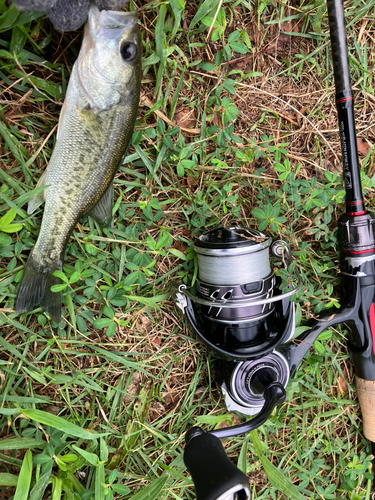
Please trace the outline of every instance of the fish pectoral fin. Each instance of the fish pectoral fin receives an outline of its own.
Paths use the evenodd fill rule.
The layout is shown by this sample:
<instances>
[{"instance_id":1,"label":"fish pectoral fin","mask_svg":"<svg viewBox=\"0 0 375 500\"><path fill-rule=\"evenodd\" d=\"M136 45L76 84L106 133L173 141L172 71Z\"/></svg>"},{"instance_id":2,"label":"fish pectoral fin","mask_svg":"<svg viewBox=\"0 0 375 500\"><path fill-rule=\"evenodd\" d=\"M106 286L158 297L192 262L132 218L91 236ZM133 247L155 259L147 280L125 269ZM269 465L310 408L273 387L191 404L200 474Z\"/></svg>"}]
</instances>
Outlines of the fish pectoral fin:
<instances>
[{"instance_id":1,"label":"fish pectoral fin","mask_svg":"<svg viewBox=\"0 0 375 500\"><path fill-rule=\"evenodd\" d=\"M44 190L29 200L28 205L27 213L32 214L45 200L45 190ZM36 186L36 188L40 187L45 185L47 171L46 169L40 178Z\"/></svg>"},{"instance_id":2,"label":"fish pectoral fin","mask_svg":"<svg viewBox=\"0 0 375 500\"><path fill-rule=\"evenodd\" d=\"M113 194L113 182L111 182L109 186L102 196L98 202L88 213L88 215L98 222L101 225L106 226L110 226L112 219Z\"/></svg>"}]
</instances>

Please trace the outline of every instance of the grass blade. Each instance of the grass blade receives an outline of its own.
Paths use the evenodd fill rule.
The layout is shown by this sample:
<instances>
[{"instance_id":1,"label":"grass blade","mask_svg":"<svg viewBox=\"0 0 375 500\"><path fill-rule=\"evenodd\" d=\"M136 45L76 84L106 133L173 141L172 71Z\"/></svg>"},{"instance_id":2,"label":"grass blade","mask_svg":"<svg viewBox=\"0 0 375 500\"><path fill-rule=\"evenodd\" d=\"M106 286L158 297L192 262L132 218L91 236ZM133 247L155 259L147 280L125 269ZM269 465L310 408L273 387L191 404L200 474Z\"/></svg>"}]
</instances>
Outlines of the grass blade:
<instances>
[{"instance_id":1,"label":"grass blade","mask_svg":"<svg viewBox=\"0 0 375 500\"><path fill-rule=\"evenodd\" d=\"M134 500L156 500L159 496L168 478L169 475L163 474L152 482L152 483L131 497Z\"/></svg>"},{"instance_id":2,"label":"grass blade","mask_svg":"<svg viewBox=\"0 0 375 500\"><path fill-rule=\"evenodd\" d=\"M104 464L99 464L96 469L95 474L95 500L105 500L105 475Z\"/></svg>"},{"instance_id":3,"label":"grass blade","mask_svg":"<svg viewBox=\"0 0 375 500\"><path fill-rule=\"evenodd\" d=\"M62 418L52 414L50 414L40 410L28 409L21 409L21 413L27 417L35 421L40 423L57 429L67 434L80 438L87 440L92 440L107 435L106 433L102 434L99 434L88 431Z\"/></svg>"},{"instance_id":4,"label":"grass blade","mask_svg":"<svg viewBox=\"0 0 375 500\"><path fill-rule=\"evenodd\" d=\"M43 497L45 490L50 482L51 470L50 471L40 477L40 478L31 491L29 500L43 500Z\"/></svg>"},{"instance_id":5,"label":"grass blade","mask_svg":"<svg viewBox=\"0 0 375 500\"><path fill-rule=\"evenodd\" d=\"M23 500L27 499L29 493L31 481L32 473L32 455L30 450L28 450L25 455L18 480L17 485L16 491L14 496L14 500Z\"/></svg>"},{"instance_id":6,"label":"grass blade","mask_svg":"<svg viewBox=\"0 0 375 500\"><path fill-rule=\"evenodd\" d=\"M162 184L160 180L156 175L154 171L154 168L149 159L144 152L138 145L134 145L134 149L138 152L139 157L152 175L155 181L164 191L164 187Z\"/></svg>"},{"instance_id":7,"label":"grass blade","mask_svg":"<svg viewBox=\"0 0 375 500\"><path fill-rule=\"evenodd\" d=\"M306 498L298 491L297 487L292 484L287 477L264 456L262 449L261 443L259 439L256 431L251 431L250 434L255 450L257 455L262 464L267 477L271 484L278 490L286 495L291 500L306 500Z\"/></svg>"},{"instance_id":8,"label":"grass blade","mask_svg":"<svg viewBox=\"0 0 375 500\"><path fill-rule=\"evenodd\" d=\"M59 477L53 477L52 480L53 487L52 490L52 500L61 500L62 488L62 479Z\"/></svg>"},{"instance_id":9,"label":"grass blade","mask_svg":"<svg viewBox=\"0 0 375 500\"><path fill-rule=\"evenodd\" d=\"M163 43L165 28L166 4L162 3L160 6L157 20L155 28L155 36L156 50L159 57L160 62L157 74L155 89L155 95L159 94L158 93L161 81L164 71L165 64L163 50Z\"/></svg>"}]
</instances>

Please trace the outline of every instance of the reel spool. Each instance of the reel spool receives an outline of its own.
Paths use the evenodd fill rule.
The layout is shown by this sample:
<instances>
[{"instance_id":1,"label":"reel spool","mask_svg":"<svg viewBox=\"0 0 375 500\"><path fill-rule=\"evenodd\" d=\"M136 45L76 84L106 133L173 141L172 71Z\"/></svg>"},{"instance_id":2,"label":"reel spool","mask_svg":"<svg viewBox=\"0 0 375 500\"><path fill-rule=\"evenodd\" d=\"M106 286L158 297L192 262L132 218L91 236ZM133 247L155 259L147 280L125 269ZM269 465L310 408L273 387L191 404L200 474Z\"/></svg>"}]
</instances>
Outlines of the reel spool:
<instances>
[{"instance_id":1,"label":"reel spool","mask_svg":"<svg viewBox=\"0 0 375 500\"><path fill-rule=\"evenodd\" d=\"M282 240L273 240L257 230L235 227L227 229L222 227L203 234L194 245L198 260L197 293L191 294L184 285L180 286L178 297L181 309L185 312L192 327L200 339L221 357L237 361L253 359L267 354L292 337L295 325L294 307L289 298L298 291L298 286L283 292L279 288L281 280L275 276L271 267L270 256L283 261L285 268L290 262L290 254L288 246Z\"/></svg>"}]
</instances>

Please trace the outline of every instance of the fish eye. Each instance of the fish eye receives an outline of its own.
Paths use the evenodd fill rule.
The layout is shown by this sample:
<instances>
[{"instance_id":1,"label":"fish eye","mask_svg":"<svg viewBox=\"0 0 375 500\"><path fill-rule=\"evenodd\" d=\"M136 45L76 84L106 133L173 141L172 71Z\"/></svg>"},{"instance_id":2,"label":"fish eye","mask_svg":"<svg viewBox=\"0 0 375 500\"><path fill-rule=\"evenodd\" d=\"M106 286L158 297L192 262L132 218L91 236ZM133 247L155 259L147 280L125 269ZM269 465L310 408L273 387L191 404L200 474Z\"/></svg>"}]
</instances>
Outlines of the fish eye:
<instances>
[{"instance_id":1,"label":"fish eye","mask_svg":"<svg viewBox=\"0 0 375 500\"><path fill-rule=\"evenodd\" d=\"M126 61L130 62L134 60L136 58L137 54L137 48L135 44L131 42L125 42L121 47L120 51L123 59Z\"/></svg>"}]
</instances>

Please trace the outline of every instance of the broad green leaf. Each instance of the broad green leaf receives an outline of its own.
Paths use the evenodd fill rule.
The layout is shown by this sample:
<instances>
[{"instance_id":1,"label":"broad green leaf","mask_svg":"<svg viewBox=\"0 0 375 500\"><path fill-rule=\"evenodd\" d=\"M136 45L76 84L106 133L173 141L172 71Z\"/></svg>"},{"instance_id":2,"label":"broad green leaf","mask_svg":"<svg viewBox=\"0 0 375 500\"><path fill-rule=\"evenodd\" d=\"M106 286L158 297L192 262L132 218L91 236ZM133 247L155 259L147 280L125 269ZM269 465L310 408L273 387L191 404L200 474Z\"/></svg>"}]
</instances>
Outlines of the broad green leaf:
<instances>
[{"instance_id":1,"label":"broad green leaf","mask_svg":"<svg viewBox=\"0 0 375 500\"><path fill-rule=\"evenodd\" d=\"M97 329L102 329L107 327L112 323L112 319L108 318L100 318L96 320L95 320L93 324L93 327Z\"/></svg>"},{"instance_id":2,"label":"broad green leaf","mask_svg":"<svg viewBox=\"0 0 375 500\"><path fill-rule=\"evenodd\" d=\"M299 492L297 487L292 484L287 477L264 456L261 443L259 439L256 431L251 431L250 434L256 453L263 466L265 472L268 479L272 485L274 487L279 491L285 494L289 500L306 500L306 498Z\"/></svg>"},{"instance_id":3,"label":"broad green leaf","mask_svg":"<svg viewBox=\"0 0 375 500\"><path fill-rule=\"evenodd\" d=\"M240 32L238 31L233 31L233 32L229 34L227 42L230 44L233 42L237 41L240 37Z\"/></svg>"},{"instance_id":4,"label":"broad green leaf","mask_svg":"<svg viewBox=\"0 0 375 500\"><path fill-rule=\"evenodd\" d=\"M108 327L106 331L106 334L108 337L112 337L116 332L117 328L117 324L114 322L112 322Z\"/></svg>"},{"instance_id":5,"label":"broad green leaf","mask_svg":"<svg viewBox=\"0 0 375 500\"><path fill-rule=\"evenodd\" d=\"M30 450L27 451L23 460L22 466L20 472L18 481L17 486L13 500L24 500L28 498L30 488L32 473L32 455Z\"/></svg>"},{"instance_id":6,"label":"broad green leaf","mask_svg":"<svg viewBox=\"0 0 375 500\"><path fill-rule=\"evenodd\" d=\"M77 460L78 459L77 455L73 454L67 454L60 457L60 460L64 462L73 462Z\"/></svg>"},{"instance_id":7,"label":"broad green leaf","mask_svg":"<svg viewBox=\"0 0 375 500\"><path fill-rule=\"evenodd\" d=\"M17 212L16 212L15 208L10 208L5 214L5 215L0 218L0 229L3 230L5 230L3 228L7 226L13 221L16 216Z\"/></svg>"},{"instance_id":8,"label":"broad green leaf","mask_svg":"<svg viewBox=\"0 0 375 500\"><path fill-rule=\"evenodd\" d=\"M30 25L26 25L28 26L15 26L12 31L12 36L11 41L9 47L9 51L13 54L14 54L18 55L22 50L26 42L27 38L27 33L30 27Z\"/></svg>"},{"instance_id":9,"label":"broad green leaf","mask_svg":"<svg viewBox=\"0 0 375 500\"><path fill-rule=\"evenodd\" d=\"M57 293L55 292L60 292L64 290L67 286L67 284L58 284L56 285L52 285L50 289L52 290L50 291Z\"/></svg>"},{"instance_id":10,"label":"broad green leaf","mask_svg":"<svg viewBox=\"0 0 375 500\"><path fill-rule=\"evenodd\" d=\"M245 44L241 42L232 42L230 45L231 49L238 53L242 54L246 54L248 51L248 50Z\"/></svg>"},{"instance_id":11,"label":"broad green leaf","mask_svg":"<svg viewBox=\"0 0 375 500\"><path fill-rule=\"evenodd\" d=\"M15 22L18 18L19 12L16 6L12 3L9 8L5 13L0 16L0 32L6 31L7 30L12 27Z\"/></svg>"},{"instance_id":12,"label":"broad green leaf","mask_svg":"<svg viewBox=\"0 0 375 500\"><path fill-rule=\"evenodd\" d=\"M50 456L43 453L39 454L38 454L33 457L33 463L37 465L40 464L44 464L50 462L51 462L52 458Z\"/></svg>"},{"instance_id":13,"label":"broad green leaf","mask_svg":"<svg viewBox=\"0 0 375 500\"><path fill-rule=\"evenodd\" d=\"M252 210L252 215L258 219L264 219L266 216L265 212L261 209L260 208L256 208Z\"/></svg>"},{"instance_id":14,"label":"broad green leaf","mask_svg":"<svg viewBox=\"0 0 375 500\"><path fill-rule=\"evenodd\" d=\"M27 417L35 421L40 423L57 429L65 433L82 439L89 440L97 439L107 435L106 433L102 434L91 432L84 429L58 416L44 412L44 411L32 409L21 409L21 413Z\"/></svg>"},{"instance_id":15,"label":"broad green leaf","mask_svg":"<svg viewBox=\"0 0 375 500\"><path fill-rule=\"evenodd\" d=\"M15 224L10 224L7 226L1 228L2 231L6 233L12 233L20 231L23 227L23 225L19 223L13 223Z\"/></svg>"},{"instance_id":16,"label":"broad green leaf","mask_svg":"<svg viewBox=\"0 0 375 500\"><path fill-rule=\"evenodd\" d=\"M38 448L43 447L43 443L38 443L35 439L31 438L15 438L13 439L0 440L0 450L18 450L25 449Z\"/></svg>"},{"instance_id":17,"label":"broad green leaf","mask_svg":"<svg viewBox=\"0 0 375 500\"><path fill-rule=\"evenodd\" d=\"M173 242L172 236L166 231L162 231L160 236L156 244L156 245L155 249L158 250L166 246L170 246Z\"/></svg>"},{"instance_id":18,"label":"broad green leaf","mask_svg":"<svg viewBox=\"0 0 375 500\"><path fill-rule=\"evenodd\" d=\"M217 9L219 2L219 0L204 0L201 4L196 13L189 26L189 31L191 31L194 26L205 17L214 9Z\"/></svg>"},{"instance_id":19,"label":"broad green leaf","mask_svg":"<svg viewBox=\"0 0 375 500\"><path fill-rule=\"evenodd\" d=\"M121 495L127 495L130 493L130 489L127 487L123 485L117 484L115 484L110 487L114 490L113 491Z\"/></svg>"},{"instance_id":20,"label":"broad green leaf","mask_svg":"<svg viewBox=\"0 0 375 500\"><path fill-rule=\"evenodd\" d=\"M313 345L314 345L314 347L317 351L319 354L323 354L325 352L325 348L321 343L320 341L316 340Z\"/></svg>"},{"instance_id":21,"label":"broad green leaf","mask_svg":"<svg viewBox=\"0 0 375 500\"><path fill-rule=\"evenodd\" d=\"M12 238L9 236L3 233L0 233L0 246L7 246L11 244L12 242Z\"/></svg>"},{"instance_id":22,"label":"broad green leaf","mask_svg":"<svg viewBox=\"0 0 375 500\"><path fill-rule=\"evenodd\" d=\"M207 62L203 62L200 64L200 68L205 71L210 71L212 72L216 70L215 66L211 63Z\"/></svg>"},{"instance_id":23,"label":"broad green leaf","mask_svg":"<svg viewBox=\"0 0 375 500\"><path fill-rule=\"evenodd\" d=\"M75 445L74 445L71 447L84 458L92 465L94 466L98 466L99 462L99 457L94 453L89 452L80 448Z\"/></svg>"},{"instance_id":24,"label":"broad green leaf","mask_svg":"<svg viewBox=\"0 0 375 500\"><path fill-rule=\"evenodd\" d=\"M68 283L69 281L68 277L65 274L65 273L59 270L57 270L53 272L53 276L60 278L63 282Z\"/></svg>"},{"instance_id":25,"label":"broad green leaf","mask_svg":"<svg viewBox=\"0 0 375 500\"><path fill-rule=\"evenodd\" d=\"M180 251L176 249L172 248L167 251L176 257L180 258L182 260L186 261L187 259L186 255L184 254Z\"/></svg>"},{"instance_id":26,"label":"broad green leaf","mask_svg":"<svg viewBox=\"0 0 375 500\"><path fill-rule=\"evenodd\" d=\"M8 473L0 473L0 486L17 486L18 478L18 476Z\"/></svg>"}]
</instances>

